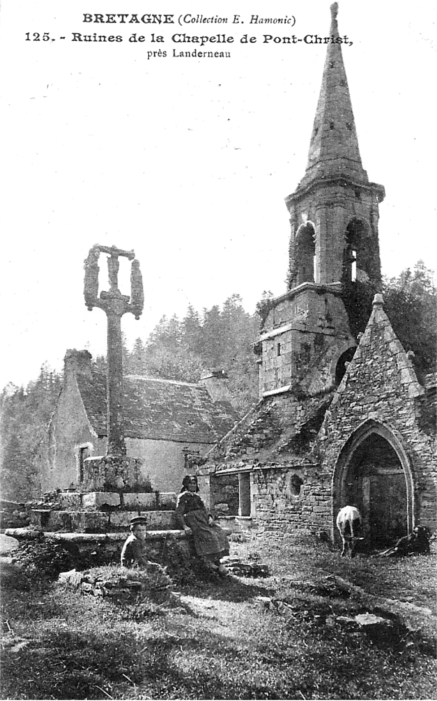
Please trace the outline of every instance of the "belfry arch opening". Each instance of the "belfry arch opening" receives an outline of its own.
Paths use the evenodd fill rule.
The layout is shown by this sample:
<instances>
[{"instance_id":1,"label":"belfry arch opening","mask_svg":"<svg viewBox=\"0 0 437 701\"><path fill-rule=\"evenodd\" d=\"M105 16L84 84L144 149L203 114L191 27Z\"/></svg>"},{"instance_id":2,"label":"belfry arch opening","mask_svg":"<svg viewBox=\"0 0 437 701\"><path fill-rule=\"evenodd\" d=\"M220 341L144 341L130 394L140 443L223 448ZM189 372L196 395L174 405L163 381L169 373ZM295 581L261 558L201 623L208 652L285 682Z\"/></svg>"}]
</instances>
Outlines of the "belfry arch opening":
<instances>
[{"instance_id":1,"label":"belfry arch opening","mask_svg":"<svg viewBox=\"0 0 437 701\"><path fill-rule=\"evenodd\" d=\"M295 241L295 284L299 285L305 282L315 282L316 278L316 259L315 236L315 230L312 224L309 222L299 228Z\"/></svg>"},{"instance_id":2,"label":"belfry arch opening","mask_svg":"<svg viewBox=\"0 0 437 701\"><path fill-rule=\"evenodd\" d=\"M333 488L334 494L334 517L341 507L347 505L357 506L363 517L366 546L373 548L383 548L393 544L396 540L410 532L413 526L413 490L411 472L406 454L394 435L386 428L376 423L369 422L349 440L341 454L335 471Z\"/></svg>"},{"instance_id":3,"label":"belfry arch opening","mask_svg":"<svg viewBox=\"0 0 437 701\"><path fill-rule=\"evenodd\" d=\"M365 274L367 278L369 277L368 264L368 259L370 252L368 244L366 246L366 240L368 229L367 224L361 220L356 219L352 219L346 228L345 237L345 245L343 253L343 268L342 279L343 283L351 283L356 281Z\"/></svg>"}]
</instances>

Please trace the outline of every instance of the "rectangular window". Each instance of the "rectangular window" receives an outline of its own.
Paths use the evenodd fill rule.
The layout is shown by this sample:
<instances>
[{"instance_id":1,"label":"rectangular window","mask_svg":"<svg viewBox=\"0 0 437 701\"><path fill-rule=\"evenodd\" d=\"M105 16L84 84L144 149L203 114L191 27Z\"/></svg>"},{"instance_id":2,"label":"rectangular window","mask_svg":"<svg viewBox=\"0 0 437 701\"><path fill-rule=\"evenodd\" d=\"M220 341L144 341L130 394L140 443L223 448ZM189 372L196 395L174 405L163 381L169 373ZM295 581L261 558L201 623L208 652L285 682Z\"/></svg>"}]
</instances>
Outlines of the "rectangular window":
<instances>
[{"instance_id":1,"label":"rectangular window","mask_svg":"<svg viewBox=\"0 0 437 701\"><path fill-rule=\"evenodd\" d=\"M81 447L79 450L79 475L80 483L82 483L84 478L84 462L86 458L90 457L90 451L89 446L84 446L86 447Z\"/></svg>"},{"instance_id":2,"label":"rectangular window","mask_svg":"<svg viewBox=\"0 0 437 701\"><path fill-rule=\"evenodd\" d=\"M249 517L251 514L251 496L250 473L239 473L239 516L244 516Z\"/></svg>"}]
</instances>

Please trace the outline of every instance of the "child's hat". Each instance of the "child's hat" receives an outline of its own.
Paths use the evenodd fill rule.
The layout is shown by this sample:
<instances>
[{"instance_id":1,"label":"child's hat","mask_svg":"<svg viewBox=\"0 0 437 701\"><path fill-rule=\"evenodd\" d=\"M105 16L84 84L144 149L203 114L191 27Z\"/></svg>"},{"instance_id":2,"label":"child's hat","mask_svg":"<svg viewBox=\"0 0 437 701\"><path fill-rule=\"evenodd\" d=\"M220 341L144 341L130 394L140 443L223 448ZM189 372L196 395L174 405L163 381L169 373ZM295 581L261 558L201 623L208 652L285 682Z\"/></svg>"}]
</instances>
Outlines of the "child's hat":
<instances>
[{"instance_id":1,"label":"child's hat","mask_svg":"<svg viewBox=\"0 0 437 701\"><path fill-rule=\"evenodd\" d=\"M130 524L133 525L143 524L147 525L147 520L145 516L137 516L130 519Z\"/></svg>"}]
</instances>

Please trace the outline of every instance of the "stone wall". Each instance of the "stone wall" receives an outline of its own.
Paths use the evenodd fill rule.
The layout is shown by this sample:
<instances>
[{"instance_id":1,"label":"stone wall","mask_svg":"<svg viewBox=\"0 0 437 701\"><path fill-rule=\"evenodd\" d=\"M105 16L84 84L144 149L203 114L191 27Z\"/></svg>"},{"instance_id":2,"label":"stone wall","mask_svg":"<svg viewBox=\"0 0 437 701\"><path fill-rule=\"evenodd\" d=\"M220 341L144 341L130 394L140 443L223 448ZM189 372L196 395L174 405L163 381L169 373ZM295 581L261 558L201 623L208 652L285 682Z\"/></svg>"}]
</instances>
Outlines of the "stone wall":
<instances>
[{"instance_id":1,"label":"stone wall","mask_svg":"<svg viewBox=\"0 0 437 701\"><path fill-rule=\"evenodd\" d=\"M251 500L252 506L250 515L252 527L256 536L281 539L285 537L307 534L319 535L323 532L330 535L331 511L331 475L318 466L309 467L295 466L284 467L266 465L261 468L254 468L249 472ZM210 475L212 499L216 498L225 499L224 495L238 489L238 475L234 474ZM211 501L214 509L215 502Z\"/></svg>"},{"instance_id":2,"label":"stone wall","mask_svg":"<svg viewBox=\"0 0 437 701\"><path fill-rule=\"evenodd\" d=\"M18 528L27 526L30 520L28 510L25 503L20 503L8 500L0 499L0 529L13 528Z\"/></svg>"},{"instance_id":3,"label":"stone wall","mask_svg":"<svg viewBox=\"0 0 437 701\"><path fill-rule=\"evenodd\" d=\"M318 534L322 531L327 531L327 525L330 521L330 498L331 484L329 476L318 468L296 469L266 468L252 472L252 493L254 506L252 515L257 524L257 533L261 535L266 534L281 537L305 533ZM301 482L299 491L294 485L296 475Z\"/></svg>"},{"instance_id":4,"label":"stone wall","mask_svg":"<svg viewBox=\"0 0 437 701\"><path fill-rule=\"evenodd\" d=\"M189 471L185 464L184 449L197 453L198 450L201 456L211 448L211 444L193 443L186 443L164 440L135 439L126 438L127 454L142 459L143 467L143 474L150 479L153 489L166 492L171 491L180 492L183 478Z\"/></svg>"},{"instance_id":5,"label":"stone wall","mask_svg":"<svg viewBox=\"0 0 437 701\"><path fill-rule=\"evenodd\" d=\"M88 449L90 455L103 455L106 450L106 439L99 439L92 430L86 415L82 400L74 376L68 376L64 379L66 384L61 393L56 411L50 424L40 452L40 462L42 478L42 491L46 492L56 489L66 489L78 486L80 481L80 451L81 447Z\"/></svg>"},{"instance_id":6,"label":"stone wall","mask_svg":"<svg viewBox=\"0 0 437 701\"><path fill-rule=\"evenodd\" d=\"M421 414L425 390L418 382L412 364L394 333L382 306L382 298L378 295L374 304L374 311L355 355L325 417L325 421L320 435L320 443L324 466L333 473L334 489L341 486L334 469L342 458L347 462L349 445L352 459L354 435L359 443L360 433L376 432L388 440L396 452L404 470L407 483L411 488L410 500L412 513L410 527L419 522L434 530L437 526L436 513L437 468L434 436L421 430Z\"/></svg>"},{"instance_id":7,"label":"stone wall","mask_svg":"<svg viewBox=\"0 0 437 701\"><path fill-rule=\"evenodd\" d=\"M299 388L309 394L313 394L330 389L335 384L336 364L340 356L347 348L355 346L355 340L350 334L346 310L337 289L318 286L313 283L305 283L298 288L270 302L272 307L265 320L260 339L262 351L260 361L260 395L290 388Z\"/></svg>"}]
</instances>

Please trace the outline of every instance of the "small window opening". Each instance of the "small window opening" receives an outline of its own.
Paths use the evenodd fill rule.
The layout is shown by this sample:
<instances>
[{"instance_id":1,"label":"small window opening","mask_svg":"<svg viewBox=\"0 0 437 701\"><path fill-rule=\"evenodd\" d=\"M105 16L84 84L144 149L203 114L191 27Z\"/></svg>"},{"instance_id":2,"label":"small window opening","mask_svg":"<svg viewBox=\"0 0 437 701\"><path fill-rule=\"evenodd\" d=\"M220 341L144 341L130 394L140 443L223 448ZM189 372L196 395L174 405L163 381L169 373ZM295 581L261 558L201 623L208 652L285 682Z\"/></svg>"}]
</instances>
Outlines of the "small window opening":
<instances>
[{"instance_id":1,"label":"small window opening","mask_svg":"<svg viewBox=\"0 0 437 701\"><path fill-rule=\"evenodd\" d=\"M335 373L335 381L337 386L339 385L342 379L346 372L347 368L355 353L356 349L357 348L353 347L346 350L340 357L337 363Z\"/></svg>"},{"instance_id":2,"label":"small window opening","mask_svg":"<svg viewBox=\"0 0 437 701\"><path fill-rule=\"evenodd\" d=\"M81 483L83 482L84 478L84 462L86 458L90 457L90 451L89 446L87 446L79 449L79 478Z\"/></svg>"},{"instance_id":3,"label":"small window opening","mask_svg":"<svg viewBox=\"0 0 437 701\"><path fill-rule=\"evenodd\" d=\"M334 122L330 122L330 129L333 130L335 125L334 126Z\"/></svg>"},{"instance_id":4,"label":"small window opening","mask_svg":"<svg viewBox=\"0 0 437 701\"><path fill-rule=\"evenodd\" d=\"M303 485L303 480L296 474L294 474L291 479L290 481L291 491L294 496L298 496L300 494L302 485Z\"/></svg>"},{"instance_id":5,"label":"small window opening","mask_svg":"<svg viewBox=\"0 0 437 701\"><path fill-rule=\"evenodd\" d=\"M277 345L277 356L280 356L281 354L281 345L279 342Z\"/></svg>"},{"instance_id":6,"label":"small window opening","mask_svg":"<svg viewBox=\"0 0 437 701\"><path fill-rule=\"evenodd\" d=\"M251 496L250 473L239 473L239 516L247 517L251 515Z\"/></svg>"}]
</instances>

